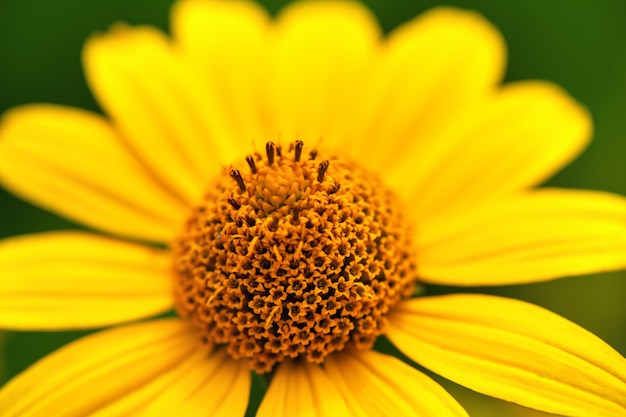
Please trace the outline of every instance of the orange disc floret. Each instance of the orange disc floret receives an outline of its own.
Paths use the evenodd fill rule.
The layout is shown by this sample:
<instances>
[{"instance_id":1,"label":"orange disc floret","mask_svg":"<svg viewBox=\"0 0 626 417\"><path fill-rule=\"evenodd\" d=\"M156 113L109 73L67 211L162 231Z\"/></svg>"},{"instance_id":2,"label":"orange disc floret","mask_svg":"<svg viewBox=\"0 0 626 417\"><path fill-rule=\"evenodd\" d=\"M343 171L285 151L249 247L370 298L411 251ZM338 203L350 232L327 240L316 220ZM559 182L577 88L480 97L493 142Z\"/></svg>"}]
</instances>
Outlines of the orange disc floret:
<instances>
[{"instance_id":1,"label":"orange disc floret","mask_svg":"<svg viewBox=\"0 0 626 417\"><path fill-rule=\"evenodd\" d=\"M271 142L267 144L265 159L259 154L246 157L248 167L244 170L233 168L216 180L205 196L203 204L195 208L180 238L174 242L177 308L180 315L190 320L202 333L202 340L210 347L225 345L229 354L235 358L248 360L252 369L260 373L268 372L279 362L287 358L301 358L318 364L330 353L350 346L360 349L370 348L384 329L388 310L402 298L412 294L416 275L409 232L396 197L374 176L355 164L337 159L318 160L319 156L315 150L305 157L302 141L295 141L284 156L281 148Z\"/></svg>"}]
</instances>

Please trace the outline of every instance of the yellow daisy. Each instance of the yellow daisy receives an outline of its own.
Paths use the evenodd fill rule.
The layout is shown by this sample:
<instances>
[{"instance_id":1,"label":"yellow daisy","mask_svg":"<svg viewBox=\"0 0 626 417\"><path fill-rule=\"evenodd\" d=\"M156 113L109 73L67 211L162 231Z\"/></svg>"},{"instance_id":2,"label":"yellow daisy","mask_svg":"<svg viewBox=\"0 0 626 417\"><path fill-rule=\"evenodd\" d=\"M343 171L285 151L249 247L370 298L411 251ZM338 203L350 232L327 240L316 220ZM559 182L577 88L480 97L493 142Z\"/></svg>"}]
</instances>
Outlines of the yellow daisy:
<instances>
[{"instance_id":1,"label":"yellow daisy","mask_svg":"<svg viewBox=\"0 0 626 417\"><path fill-rule=\"evenodd\" d=\"M469 286L519 284L626 267L626 200L601 192L534 188L577 155L586 146L592 130L588 113L556 86L536 81L500 85L506 55L500 34L478 14L447 8L434 9L383 37L374 17L358 3L302 2L287 7L274 21L257 5L247 1L180 0L172 12L172 40L154 28L118 26L89 40L83 54L88 82L108 117L54 105L30 105L7 112L0 127L0 179L5 187L21 197L105 233L57 232L10 238L0 243L0 327L22 330L81 329L125 324L79 339L38 362L0 389L0 416L242 416L247 408L252 370L271 380L257 416L466 416L466 412L441 386L406 362L371 349L376 337L384 335L414 362L475 391L540 410L570 416L626 416L626 360L601 340L566 319L526 302L486 295L414 296L417 283ZM180 317L130 323L174 308Z\"/></svg>"}]
</instances>

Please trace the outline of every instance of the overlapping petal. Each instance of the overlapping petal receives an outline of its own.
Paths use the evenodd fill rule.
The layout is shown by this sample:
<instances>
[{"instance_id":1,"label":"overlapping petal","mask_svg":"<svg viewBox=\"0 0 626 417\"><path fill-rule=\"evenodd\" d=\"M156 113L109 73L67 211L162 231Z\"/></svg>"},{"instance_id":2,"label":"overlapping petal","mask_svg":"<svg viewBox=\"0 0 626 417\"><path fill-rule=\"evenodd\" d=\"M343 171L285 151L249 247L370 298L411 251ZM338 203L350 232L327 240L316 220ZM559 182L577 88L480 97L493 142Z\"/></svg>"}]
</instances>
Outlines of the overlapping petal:
<instances>
[{"instance_id":1,"label":"overlapping petal","mask_svg":"<svg viewBox=\"0 0 626 417\"><path fill-rule=\"evenodd\" d=\"M564 416L581 417L585 416L612 417L626 415L626 359L595 336L580 327L542 308L520 301L493 296L461 294L457 295L421 298L403 302L390 314L387 335L394 344L409 357L422 365L451 380L479 392L536 409Z\"/></svg>"},{"instance_id":2,"label":"overlapping petal","mask_svg":"<svg viewBox=\"0 0 626 417\"><path fill-rule=\"evenodd\" d=\"M393 31L385 42L381 54L372 65L371 72L361 86L361 91L350 110L350 124L346 124L340 135L345 139L343 151L382 174L391 169L405 158L413 157L441 140L447 129L453 127L460 116L489 100L502 76L505 59L505 48L503 39L497 30L479 14L445 7L430 10ZM414 180L414 174L407 181Z\"/></svg>"},{"instance_id":3,"label":"overlapping petal","mask_svg":"<svg viewBox=\"0 0 626 417\"><path fill-rule=\"evenodd\" d=\"M272 28L271 45L263 70L267 80L263 95L269 107L270 133L282 135L285 140L303 139L314 143L337 140L335 132L341 127L352 127L358 124L354 119L354 105L361 97L368 70L375 60L380 34L380 29L373 15L362 5L356 2L307 1L293 3L282 10Z\"/></svg>"},{"instance_id":4,"label":"overlapping petal","mask_svg":"<svg viewBox=\"0 0 626 417\"><path fill-rule=\"evenodd\" d=\"M0 131L0 180L4 186L24 198L81 223L116 234L157 241L168 241L179 229L186 211L185 204L160 184L124 146L115 130L100 116L81 110L49 105L31 105L12 110L3 116Z\"/></svg>"},{"instance_id":5,"label":"overlapping petal","mask_svg":"<svg viewBox=\"0 0 626 417\"><path fill-rule=\"evenodd\" d=\"M418 248L420 263L420 274L426 281L451 285L501 285L534 282L575 275L626 268L626 199L609 193L546 188L474 207L474 210L460 211L418 224Z\"/></svg>"},{"instance_id":6,"label":"overlapping petal","mask_svg":"<svg viewBox=\"0 0 626 417\"><path fill-rule=\"evenodd\" d=\"M149 417L158 417L166 415L174 415L184 417L224 417L243 416L247 406L251 379L249 370L244 362L232 360L223 350L211 355L207 354L203 349L187 357L165 374L160 375L145 385L130 392L122 398L108 405L92 415L92 417L122 417L130 415L139 415Z\"/></svg>"},{"instance_id":7,"label":"overlapping petal","mask_svg":"<svg viewBox=\"0 0 626 417\"><path fill-rule=\"evenodd\" d=\"M88 328L114 324L154 315L172 308L172 282L169 255L163 251L81 232L51 232L43 234L10 238L0 242L0 268L2 275L0 282L0 327L23 330L52 330Z\"/></svg>"},{"instance_id":8,"label":"overlapping petal","mask_svg":"<svg viewBox=\"0 0 626 417\"><path fill-rule=\"evenodd\" d=\"M396 358L373 351L345 352L330 356L325 360L324 367L328 375L343 397L350 410L352 416L390 416L423 417L455 417L468 416L465 411L444 389L433 380Z\"/></svg>"},{"instance_id":9,"label":"overlapping petal","mask_svg":"<svg viewBox=\"0 0 626 417\"><path fill-rule=\"evenodd\" d=\"M106 34L92 37L85 46L83 57L87 79L97 99L116 124L130 148L138 154L154 176L158 178L185 201L196 202L201 196L208 180L221 169L222 164L230 162L241 150L241 144L227 126L224 110L208 91L205 79L199 75L201 70L190 65L178 55L164 34L155 29L147 27L132 28L119 25Z\"/></svg>"},{"instance_id":10,"label":"overlapping petal","mask_svg":"<svg viewBox=\"0 0 626 417\"><path fill-rule=\"evenodd\" d=\"M587 144L591 136L591 121L589 113L557 86L545 82L531 81L505 85L491 101L474 109L467 109L462 119L449 121L452 127L447 129L445 136L430 140L413 154L400 155L396 162L388 168L389 183L407 200L412 218L423 220L446 211L463 208L537 185L550 177L581 152Z\"/></svg>"},{"instance_id":11,"label":"overlapping petal","mask_svg":"<svg viewBox=\"0 0 626 417\"><path fill-rule=\"evenodd\" d=\"M194 350L197 337L183 321L175 319L167 319L126 326L91 335L69 344L38 362L11 381L0 390L0 414L4 417L65 417L90 415L138 391L177 369ZM242 402L247 397L248 392L240 393Z\"/></svg>"},{"instance_id":12,"label":"overlapping petal","mask_svg":"<svg viewBox=\"0 0 626 417\"><path fill-rule=\"evenodd\" d=\"M276 132L270 132L266 119L265 106L262 102L261 91L264 58L267 54L268 45L269 15L259 4L248 1L230 0L185 0L175 3L172 13L172 31L178 47L193 66L199 67L208 89L201 93L213 96L223 110L223 115L234 135L246 143L269 141Z\"/></svg>"},{"instance_id":13,"label":"overlapping petal","mask_svg":"<svg viewBox=\"0 0 626 417\"><path fill-rule=\"evenodd\" d=\"M286 361L279 365L257 414L257 417L292 416L323 417L327 416L348 417L353 415L352 411L348 409L342 397L333 382L319 366L311 363Z\"/></svg>"}]
</instances>

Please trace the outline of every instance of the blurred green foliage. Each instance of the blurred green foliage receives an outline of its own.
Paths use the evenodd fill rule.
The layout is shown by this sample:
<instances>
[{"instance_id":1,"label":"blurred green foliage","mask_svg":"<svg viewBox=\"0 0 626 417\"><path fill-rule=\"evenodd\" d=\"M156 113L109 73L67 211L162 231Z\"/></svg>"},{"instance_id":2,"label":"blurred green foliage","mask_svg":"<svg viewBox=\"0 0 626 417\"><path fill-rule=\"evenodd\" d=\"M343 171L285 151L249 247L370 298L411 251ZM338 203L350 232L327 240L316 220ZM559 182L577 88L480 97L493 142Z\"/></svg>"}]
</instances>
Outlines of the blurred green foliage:
<instances>
[{"instance_id":1,"label":"blurred green foliage","mask_svg":"<svg viewBox=\"0 0 626 417\"><path fill-rule=\"evenodd\" d=\"M510 49L506 81L525 79L546 79L560 84L590 109L595 121L595 140L585 154L550 181L551 185L606 190L626 194L626 120L622 116L626 109L626 27L622 22L626 12L626 3L622 0L515 0L504 2L488 0L457 0L445 2L434 0L368 0L368 4L378 17L383 28L388 31L432 6L446 4L479 11L500 28ZM99 111L82 75L80 56L83 42L92 33L105 30L115 21L124 21L133 24L149 24L167 29L170 0L3 0L0 4L0 112L24 103L45 102L64 104ZM623 300L626 289L626 273L613 273L524 286L474 290L524 299L546 307L586 327L626 355L626 305ZM0 385L40 357L82 334L78 332L58 333L26 333L8 332L0 335L0 344L4 343L0 364ZM76 228L74 224L30 205L0 190L0 237L48 230ZM524 415L522 410L494 400L488 400L447 382L445 387L453 392L472 414L481 416ZM267 0L263 4L273 13L289 1ZM447 292L446 288L427 288L428 293ZM262 382L256 378L254 386L262 391Z\"/></svg>"}]
</instances>

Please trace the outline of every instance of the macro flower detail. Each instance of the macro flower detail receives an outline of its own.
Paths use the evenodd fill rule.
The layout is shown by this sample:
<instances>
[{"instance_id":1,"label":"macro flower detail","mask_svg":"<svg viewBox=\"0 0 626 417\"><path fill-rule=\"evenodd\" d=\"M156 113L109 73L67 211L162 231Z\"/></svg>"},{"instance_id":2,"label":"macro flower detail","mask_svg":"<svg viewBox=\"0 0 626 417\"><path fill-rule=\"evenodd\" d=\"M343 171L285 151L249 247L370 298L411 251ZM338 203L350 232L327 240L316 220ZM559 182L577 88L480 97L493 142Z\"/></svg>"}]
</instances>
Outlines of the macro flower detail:
<instances>
[{"instance_id":1,"label":"macro flower detail","mask_svg":"<svg viewBox=\"0 0 626 417\"><path fill-rule=\"evenodd\" d=\"M416 363L475 391L540 410L567 416L626 416L626 359L600 339L556 314L526 302L481 294L428 295L428 283L461 287L529 283L626 267L626 200L620 196L594 191L535 188L585 149L592 131L589 113L558 87L538 80L501 85L505 48L499 33L479 14L448 8L433 9L383 36L373 16L357 2L304 1L289 5L274 18L249 1L179 0L172 12L171 38L153 28L119 25L87 41L83 57L87 80L106 116L64 106L37 104L16 108L3 115L0 125L0 183L14 194L99 231L61 231L14 237L0 241L0 327L21 330L105 329L71 343L39 361L0 389L0 416L241 416L246 413L253 371L270 381L257 416L468 416L463 407L435 381L409 364L372 347L383 336ZM174 309L177 317L153 318Z\"/></svg>"},{"instance_id":2,"label":"macro flower detail","mask_svg":"<svg viewBox=\"0 0 626 417\"><path fill-rule=\"evenodd\" d=\"M413 293L417 274L411 251L410 233L403 221L400 202L377 178L354 164L335 159L318 161L320 156L315 149L302 160L304 143L296 140L285 152L270 141L266 146L266 156L250 155L246 158L249 172L244 173L234 168L213 186L187 223L185 232L174 247L177 282L176 298L179 313L200 328L209 346L226 344L228 353L237 359L246 358L258 373L268 372L285 359L302 357L310 362L321 363L329 353L351 346L361 349L371 348L386 324L386 314L392 306Z\"/></svg>"}]
</instances>

